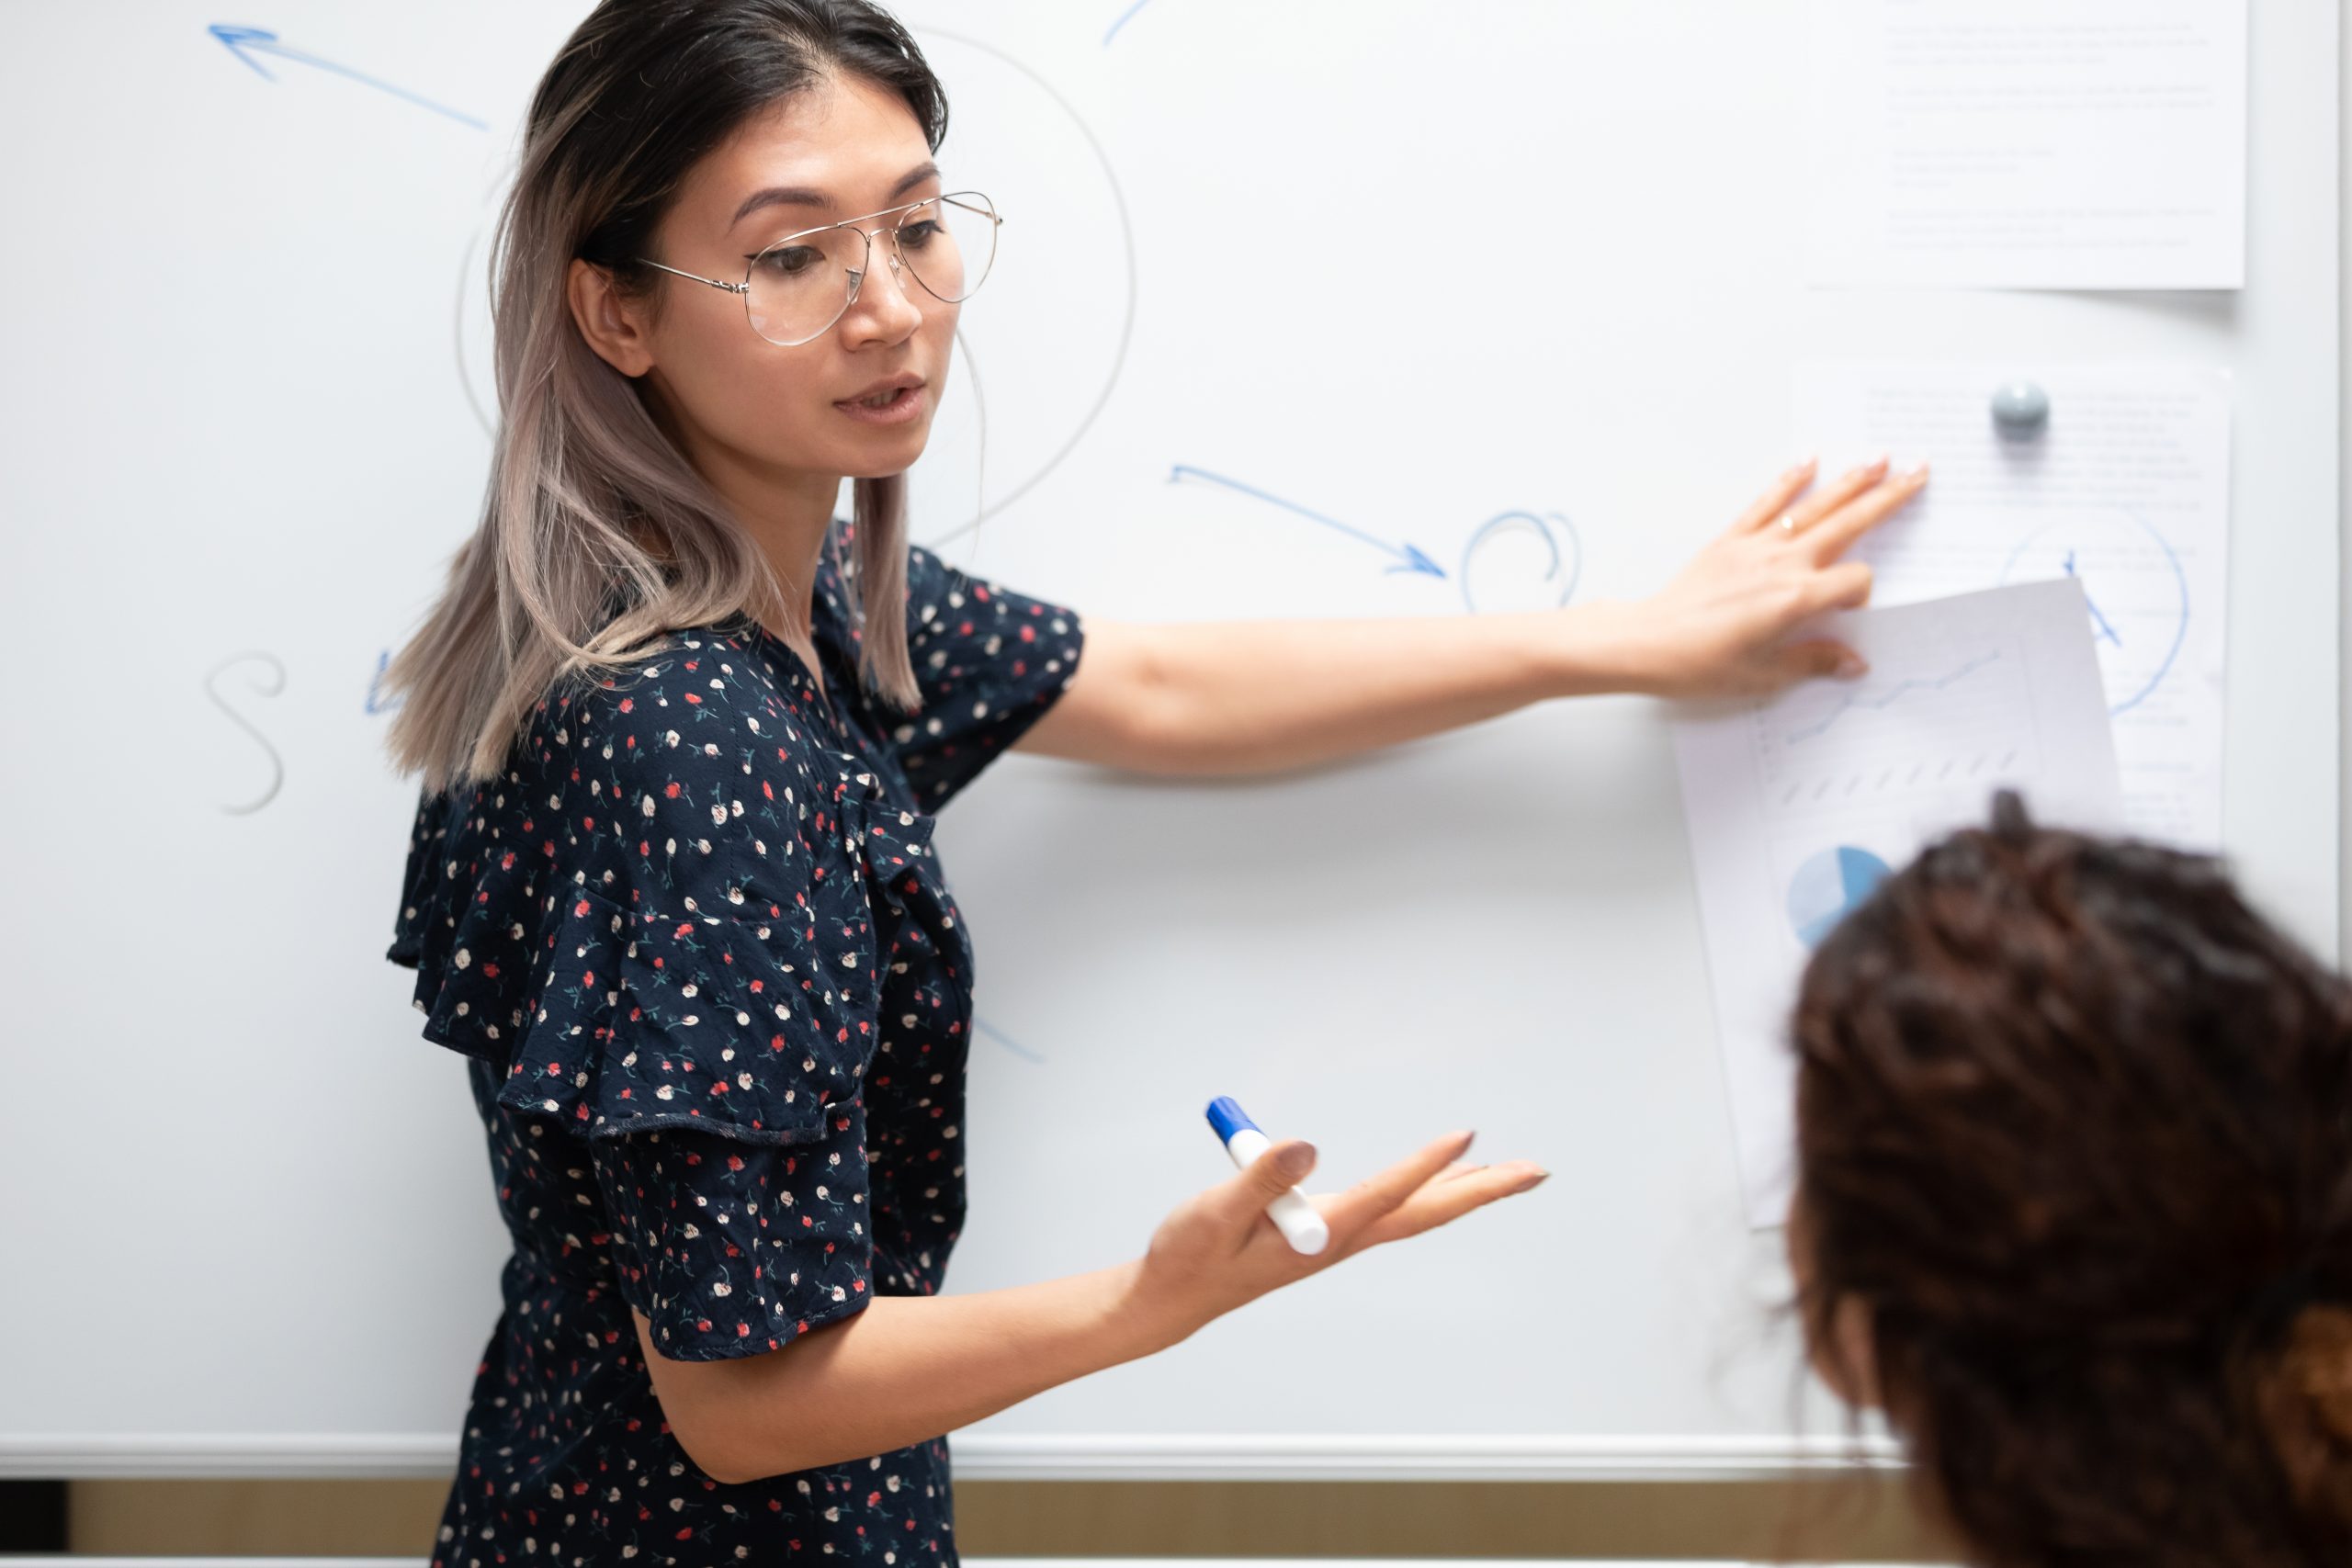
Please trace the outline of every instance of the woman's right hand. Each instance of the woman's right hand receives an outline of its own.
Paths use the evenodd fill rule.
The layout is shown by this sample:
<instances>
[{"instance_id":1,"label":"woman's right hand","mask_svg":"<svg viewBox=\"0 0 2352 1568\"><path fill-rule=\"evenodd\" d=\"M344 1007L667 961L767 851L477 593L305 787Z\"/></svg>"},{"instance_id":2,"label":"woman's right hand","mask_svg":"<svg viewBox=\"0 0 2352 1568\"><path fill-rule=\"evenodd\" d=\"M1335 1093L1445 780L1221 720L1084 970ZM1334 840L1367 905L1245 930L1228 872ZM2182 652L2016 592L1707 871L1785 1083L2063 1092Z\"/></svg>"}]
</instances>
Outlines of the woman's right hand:
<instances>
[{"instance_id":1,"label":"woman's right hand","mask_svg":"<svg viewBox=\"0 0 2352 1568\"><path fill-rule=\"evenodd\" d=\"M1871 567L1844 558L1848 549L1919 494L1928 481L1926 464L1895 475L1883 457L1808 493L1815 469L1811 460L1781 474L1727 530L1705 546L1663 591L1637 604L1590 606L1618 619L1617 656L1631 664L1630 689L1675 699L1770 695L1799 679L1820 676L1859 676L1866 668L1854 651L1833 637L1806 629L1817 616L1866 604L1873 582Z\"/></svg>"},{"instance_id":2,"label":"woman's right hand","mask_svg":"<svg viewBox=\"0 0 2352 1568\"><path fill-rule=\"evenodd\" d=\"M1475 1134L1465 1132L1448 1135L1342 1193L1312 1198L1329 1225L1331 1239L1320 1254L1306 1257L1295 1251L1265 1213L1268 1202L1303 1180L1315 1168L1316 1150L1298 1139L1275 1144L1233 1179L1190 1200L1170 1214L1157 1231L1135 1278L1134 1308L1158 1322L1164 1343L1174 1344L1223 1314L1375 1246L1419 1235L1496 1201L1528 1191L1544 1180L1549 1172L1525 1160L1491 1167L1459 1164Z\"/></svg>"}]
</instances>

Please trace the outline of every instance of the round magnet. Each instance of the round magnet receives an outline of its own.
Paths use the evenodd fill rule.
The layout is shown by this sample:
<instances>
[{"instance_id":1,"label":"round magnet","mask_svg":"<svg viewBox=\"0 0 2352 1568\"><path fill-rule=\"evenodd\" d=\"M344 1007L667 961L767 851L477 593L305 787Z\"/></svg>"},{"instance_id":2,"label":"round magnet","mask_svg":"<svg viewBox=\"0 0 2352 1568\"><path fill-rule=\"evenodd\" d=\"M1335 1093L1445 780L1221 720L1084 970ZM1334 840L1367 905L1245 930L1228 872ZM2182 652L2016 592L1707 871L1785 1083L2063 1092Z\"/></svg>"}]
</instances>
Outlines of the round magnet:
<instances>
[{"instance_id":1,"label":"round magnet","mask_svg":"<svg viewBox=\"0 0 2352 1568\"><path fill-rule=\"evenodd\" d=\"M1991 410L1996 428L2004 438L2023 439L2040 435L2048 424L2051 409L2049 395L2039 386L2027 381L2015 381L1998 388L1992 400Z\"/></svg>"}]
</instances>

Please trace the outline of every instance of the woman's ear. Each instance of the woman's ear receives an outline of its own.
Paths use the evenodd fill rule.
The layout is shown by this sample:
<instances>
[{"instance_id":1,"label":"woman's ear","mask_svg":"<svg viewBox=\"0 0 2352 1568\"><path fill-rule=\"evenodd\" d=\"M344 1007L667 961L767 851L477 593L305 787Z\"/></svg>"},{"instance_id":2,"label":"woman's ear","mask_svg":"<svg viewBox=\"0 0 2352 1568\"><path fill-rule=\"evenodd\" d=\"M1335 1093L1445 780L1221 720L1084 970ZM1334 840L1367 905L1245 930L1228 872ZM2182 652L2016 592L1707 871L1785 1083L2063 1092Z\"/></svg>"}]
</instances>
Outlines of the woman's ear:
<instances>
[{"instance_id":1,"label":"woman's ear","mask_svg":"<svg viewBox=\"0 0 2352 1568\"><path fill-rule=\"evenodd\" d=\"M654 359L642 316L616 290L609 272L576 257L570 264L566 278L568 304L579 331L594 352L627 378L637 378L651 368Z\"/></svg>"},{"instance_id":2,"label":"woman's ear","mask_svg":"<svg viewBox=\"0 0 2352 1568\"><path fill-rule=\"evenodd\" d=\"M1876 1373L1874 1339L1870 1309L1865 1302L1849 1294L1835 1302L1829 1319L1831 1345L1815 1348L1813 1362L1816 1373L1842 1401L1859 1409L1874 1412L1883 1408L1883 1398Z\"/></svg>"},{"instance_id":3,"label":"woman's ear","mask_svg":"<svg viewBox=\"0 0 2352 1568\"><path fill-rule=\"evenodd\" d=\"M1814 1293L1821 1289L1815 1250L1816 1241L1809 1210L1801 1190L1792 1196L1783 1235L1805 1335L1808 1361L1816 1377L1844 1403L1862 1410L1880 1410L1883 1401L1875 1367L1876 1359L1871 1314L1867 1302L1849 1292L1835 1299L1826 1314L1817 1311Z\"/></svg>"}]
</instances>

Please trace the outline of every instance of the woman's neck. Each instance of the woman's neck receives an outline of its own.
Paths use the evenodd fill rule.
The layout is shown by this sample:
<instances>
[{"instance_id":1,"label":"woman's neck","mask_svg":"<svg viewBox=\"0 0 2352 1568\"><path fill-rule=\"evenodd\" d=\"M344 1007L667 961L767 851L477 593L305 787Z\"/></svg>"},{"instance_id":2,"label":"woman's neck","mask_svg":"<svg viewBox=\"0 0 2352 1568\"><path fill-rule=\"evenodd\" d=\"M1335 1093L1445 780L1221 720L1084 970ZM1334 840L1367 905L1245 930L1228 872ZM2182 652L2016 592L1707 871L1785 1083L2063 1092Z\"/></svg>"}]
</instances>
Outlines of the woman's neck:
<instances>
[{"instance_id":1,"label":"woman's neck","mask_svg":"<svg viewBox=\"0 0 2352 1568\"><path fill-rule=\"evenodd\" d=\"M825 683L812 636L815 580L841 486L841 475L783 468L753 460L678 417L665 397L650 399L652 412L729 512L747 532L773 572L782 602L752 606L753 615L770 634L797 654L821 692Z\"/></svg>"},{"instance_id":2,"label":"woman's neck","mask_svg":"<svg viewBox=\"0 0 2352 1568\"><path fill-rule=\"evenodd\" d=\"M842 482L839 476L748 464L724 450L691 451L696 467L751 537L774 573L786 603L760 608L760 618L772 633L807 655L816 576Z\"/></svg>"}]
</instances>

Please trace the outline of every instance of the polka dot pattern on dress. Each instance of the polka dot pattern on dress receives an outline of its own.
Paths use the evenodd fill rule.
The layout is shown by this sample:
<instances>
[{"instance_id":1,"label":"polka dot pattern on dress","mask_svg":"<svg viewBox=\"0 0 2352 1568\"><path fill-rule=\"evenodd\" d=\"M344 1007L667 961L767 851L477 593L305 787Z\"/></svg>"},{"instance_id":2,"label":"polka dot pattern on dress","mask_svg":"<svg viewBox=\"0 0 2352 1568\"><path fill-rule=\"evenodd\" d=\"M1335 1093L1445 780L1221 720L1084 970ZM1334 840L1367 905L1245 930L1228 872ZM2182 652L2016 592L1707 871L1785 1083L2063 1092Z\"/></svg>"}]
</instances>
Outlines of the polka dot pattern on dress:
<instances>
[{"instance_id":1,"label":"polka dot pattern on dress","mask_svg":"<svg viewBox=\"0 0 2352 1568\"><path fill-rule=\"evenodd\" d=\"M887 1568L956 1562L945 1440L820 1470L728 1485L701 1473L668 1431L641 1358L630 1309L643 1313L663 1357L705 1361L767 1352L857 1311L875 1295L935 1293L964 1218L963 1079L971 1026L972 945L931 844L934 813L1043 716L1074 675L1084 638L1076 615L965 576L921 549L910 550L906 615L922 704L913 716L881 707L863 691L839 525L812 603L822 692L795 654L752 622L682 629L616 678L548 694L492 783L420 800L390 959L413 968L426 1038L463 1054L513 1253L502 1275L503 1309L478 1368L434 1561L438 1568L512 1562L690 1564L852 1557Z\"/></svg>"}]
</instances>

